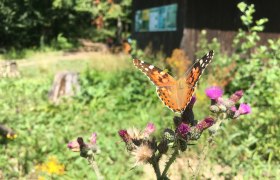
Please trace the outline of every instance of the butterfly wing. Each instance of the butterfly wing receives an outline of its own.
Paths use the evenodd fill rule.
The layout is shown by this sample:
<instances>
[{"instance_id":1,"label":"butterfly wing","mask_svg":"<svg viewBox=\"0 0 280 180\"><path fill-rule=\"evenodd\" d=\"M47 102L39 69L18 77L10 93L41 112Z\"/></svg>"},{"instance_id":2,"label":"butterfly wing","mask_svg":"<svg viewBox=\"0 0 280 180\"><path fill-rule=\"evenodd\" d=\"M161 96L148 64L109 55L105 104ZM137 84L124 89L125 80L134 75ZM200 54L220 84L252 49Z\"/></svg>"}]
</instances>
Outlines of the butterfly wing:
<instances>
[{"instance_id":1,"label":"butterfly wing","mask_svg":"<svg viewBox=\"0 0 280 180\"><path fill-rule=\"evenodd\" d=\"M158 96L164 104L172 110L177 111L179 107L177 100L177 97L174 97L177 95L176 86L176 80L170 75L159 68L155 66L137 59L134 59L133 62L135 66L139 69L155 84L157 88L157 92Z\"/></svg>"},{"instance_id":2,"label":"butterfly wing","mask_svg":"<svg viewBox=\"0 0 280 180\"><path fill-rule=\"evenodd\" d=\"M196 61L190 69L185 77L182 78L180 78L185 80L187 85L192 88L196 87L198 81L201 75L204 71L205 69L211 61L214 55L214 53L212 49L211 51L210 51L200 59Z\"/></svg>"},{"instance_id":3,"label":"butterfly wing","mask_svg":"<svg viewBox=\"0 0 280 180\"><path fill-rule=\"evenodd\" d=\"M199 60L195 62L189 71L186 76L176 81L172 76L155 66L137 59L133 60L134 65L144 73L157 87L157 93L159 97L165 105L175 112L182 112L186 108L190 101L193 95L195 90L195 86L196 86L199 79L204 70L211 61L214 54L213 51L211 51Z\"/></svg>"},{"instance_id":4,"label":"butterfly wing","mask_svg":"<svg viewBox=\"0 0 280 180\"><path fill-rule=\"evenodd\" d=\"M157 93L159 97L165 105L173 111L176 112L180 112L183 110L180 107L178 100L177 94L177 90L176 86L169 86L165 87L157 87Z\"/></svg>"},{"instance_id":5,"label":"butterfly wing","mask_svg":"<svg viewBox=\"0 0 280 180\"><path fill-rule=\"evenodd\" d=\"M177 83L177 89L178 97L183 97L185 98L180 98L178 102L179 103L179 107L184 110L186 108L190 101L194 93L196 85L205 69L211 61L214 55L214 53L211 49L211 51L205 55L200 59L195 62L185 77L179 79Z\"/></svg>"},{"instance_id":6,"label":"butterfly wing","mask_svg":"<svg viewBox=\"0 0 280 180\"><path fill-rule=\"evenodd\" d=\"M146 75L157 87L161 87L172 86L176 85L176 80L170 75L159 68L155 66L140 60L136 59L133 60L134 65Z\"/></svg>"}]
</instances>

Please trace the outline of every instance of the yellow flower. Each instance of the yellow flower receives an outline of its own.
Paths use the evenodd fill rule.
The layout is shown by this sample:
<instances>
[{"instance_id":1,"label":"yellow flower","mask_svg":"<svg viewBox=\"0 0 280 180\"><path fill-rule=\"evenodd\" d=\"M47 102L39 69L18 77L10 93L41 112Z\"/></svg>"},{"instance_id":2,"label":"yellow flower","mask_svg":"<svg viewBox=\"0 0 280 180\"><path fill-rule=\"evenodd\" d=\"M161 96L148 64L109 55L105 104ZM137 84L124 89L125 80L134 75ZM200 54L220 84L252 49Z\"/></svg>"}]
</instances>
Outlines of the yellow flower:
<instances>
[{"instance_id":1,"label":"yellow flower","mask_svg":"<svg viewBox=\"0 0 280 180\"><path fill-rule=\"evenodd\" d=\"M17 138L17 134L11 133L9 133L6 135L7 139L11 139L12 140L16 138Z\"/></svg>"},{"instance_id":2,"label":"yellow flower","mask_svg":"<svg viewBox=\"0 0 280 180\"><path fill-rule=\"evenodd\" d=\"M47 173L51 175L63 175L65 170L65 169L64 165L59 163L56 157L52 156L51 157L50 156L46 162L42 164L37 166L36 169L37 169L43 172Z\"/></svg>"}]
</instances>

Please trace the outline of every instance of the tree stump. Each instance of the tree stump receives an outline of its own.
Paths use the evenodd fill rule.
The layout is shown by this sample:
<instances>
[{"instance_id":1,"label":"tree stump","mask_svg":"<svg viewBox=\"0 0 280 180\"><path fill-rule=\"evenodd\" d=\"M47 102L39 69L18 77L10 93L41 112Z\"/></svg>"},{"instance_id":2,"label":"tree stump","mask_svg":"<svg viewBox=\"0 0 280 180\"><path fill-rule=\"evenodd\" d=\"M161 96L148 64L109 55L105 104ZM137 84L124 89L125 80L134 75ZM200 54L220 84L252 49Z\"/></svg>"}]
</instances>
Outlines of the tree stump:
<instances>
[{"instance_id":1,"label":"tree stump","mask_svg":"<svg viewBox=\"0 0 280 180\"><path fill-rule=\"evenodd\" d=\"M50 101L56 104L57 104L61 101L60 100L62 97L67 98L71 97L75 95L80 91L80 87L78 79L78 73L74 72L60 72L55 75L55 76L53 84L48 96Z\"/></svg>"},{"instance_id":2,"label":"tree stump","mask_svg":"<svg viewBox=\"0 0 280 180\"><path fill-rule=\"evenodd\" d=\"M0 77L5 77L9 78L20 77L20 74L18 70L17 63L14 61L3 61L5 62L1 63L0 68Z\"/></svg>"},{"instance_id":3,"label":"tree stump","mask_svg":"<svg viewBox=\"0 0 280 180\"><path fill-rule=\"evenodd\" d=\"M107 53L109 52L109 49L107 45L103 43L92 42L92 41L85 39L79 39L79 42L81 46L80 51L92 52L96 52Z\"/></svg>"}]
</instances>

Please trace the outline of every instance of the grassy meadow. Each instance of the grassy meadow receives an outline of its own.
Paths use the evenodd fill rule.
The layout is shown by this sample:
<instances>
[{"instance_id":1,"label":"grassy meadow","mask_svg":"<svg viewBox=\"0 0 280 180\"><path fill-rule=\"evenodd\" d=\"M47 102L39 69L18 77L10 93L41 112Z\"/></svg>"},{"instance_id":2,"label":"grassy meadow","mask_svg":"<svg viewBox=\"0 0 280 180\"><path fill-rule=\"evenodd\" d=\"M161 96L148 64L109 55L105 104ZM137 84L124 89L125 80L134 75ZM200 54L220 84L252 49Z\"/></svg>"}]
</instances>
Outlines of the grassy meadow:
<instances>
[{"instance_id":1,"label":"grassy meadow","mask_svg":"<svg viewBox=\"0 0 280 180\"><path fill-rule=\"evenodd\" d=\"M96 53L88 53L66 54L61 52L32 55L26 59L17 61L21 75L21 78L0 78L0 123L12 128L18 136L13 140L1 138L0 161L0 177L8 179L96 179L96 177L85 159L79 157L79 153L73 153L67 149L67 143L80 136L87 139L93 131L97 133L97 143L101 151L96 159L102 174L108 179L138 179L142 177L146 179L155 179L153 172L148 166L133 168L135 162L128 154L123 143L118 135L118 130L131 127L144 128L148 122L152 122L157 126L156 136L161 136L160 132L167 127L171 127L174 114L160 102L155 92L155 88L141 72L134 68L131 58L127 55L116 55ZM252 162L243 162L241 167L235 164L231 167L229 156L236 157L229 152L227 156L220 152L230 148L232 136L226 133L217 135L217 145L209 151L202 164L201 173L206 177L216 177L221 176L230 178L243 176L249 178L264 172L268 166L260 160L255 170L251 168ZM48 101L48 91L50 90L55 73L66 70L79 72L81 91L77 96L58 105L54 105ZM197 146L191 146L189 150L181 155L170 171L173 179L188 179L189 175L198 163L206 137L202 137ZM198 100L194 108L196 119L201 119L208 115L208 109L209 101L204 94L204 89L208 86L206 74L196 92ZM277 166L269 166L269 172L273 177L278 173ZM229 128L239 122L231 122ZM241 151L234 153L240 156Z\"/></svg>"}]
</instances>

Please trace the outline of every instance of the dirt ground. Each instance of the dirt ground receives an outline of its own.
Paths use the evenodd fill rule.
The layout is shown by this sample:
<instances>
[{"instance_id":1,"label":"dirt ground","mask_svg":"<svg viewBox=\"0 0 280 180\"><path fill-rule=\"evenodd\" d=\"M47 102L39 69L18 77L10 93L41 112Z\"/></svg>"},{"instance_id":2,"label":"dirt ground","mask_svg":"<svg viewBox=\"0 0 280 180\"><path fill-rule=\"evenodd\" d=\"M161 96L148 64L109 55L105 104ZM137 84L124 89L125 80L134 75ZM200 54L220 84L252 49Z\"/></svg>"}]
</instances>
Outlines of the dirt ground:
<instances>
[{"instance_id":1,"label":"dirt ground","mask_svg":"<svg viewBox=\"0 0 280 180\"><path fill-rule=\"evenodd\" d=\"M200 157L190 156L189 157L187 153L182 153L180 157L176 159L176 162L172 164L170 169L169 170L168 177L173 180L182 180L199 179L220 180L224 180L229 179L229 178L225 175L230 173L231 169L230 167L226 166L222 166L218 164L214 164L209 162L209 160L205 160L201 164L199 160ZM151 165L144 165L144 178L142 179L152 180L156 180L156 178ZM160 163L161 170L164 169L164 163L168 160L168 156L164 156L161 161L161 165ZM234 180L242 180L243 178L242 174L240 172L240 174L234 177L230 177L230 179ZM199 167L201 171L197 172L196 173L198 166L199 162L200 163Z\"/></svg>"}]
</instances>

